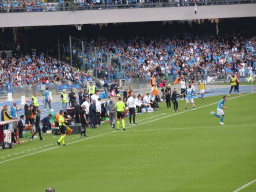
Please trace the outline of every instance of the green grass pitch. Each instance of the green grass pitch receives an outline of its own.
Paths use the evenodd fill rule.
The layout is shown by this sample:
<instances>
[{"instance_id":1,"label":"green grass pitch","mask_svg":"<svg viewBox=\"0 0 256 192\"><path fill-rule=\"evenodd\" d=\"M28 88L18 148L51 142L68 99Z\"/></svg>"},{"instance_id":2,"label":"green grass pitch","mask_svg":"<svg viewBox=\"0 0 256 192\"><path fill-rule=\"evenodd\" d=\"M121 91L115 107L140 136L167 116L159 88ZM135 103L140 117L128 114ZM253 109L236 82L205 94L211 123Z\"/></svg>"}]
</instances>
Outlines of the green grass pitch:
<instances>
[{"instance_id":1,"label":"green grass pitch","mask_svg":"<svg viewBox=\"0 0 256 192\"><path fill-rule=\"evenodd\" d=\"M256 178L256 94L246 94L241 96L235 95L230 96L224 105L229 108L225 111L224 125L219 125L219 119L209 113L216 110L216 106L223 96L209 97L204 100L195 99L196 111L192 111L192 105L188 106L188 112L184 112L185 101L179 101L179 112L175 113L172 108L167 110L165 103L160 104L160 109L153 113L149 113L136 116L138 126L130 126L126 117L127 130L114 131L107 123L94 130L87 129L88 138L80 138L80 135L72 135L65 138L67 146L58 147L56 143L59 136L55 137L51 134L43 134L44 142L36 139L32 142L27 139L26 143L17 146L9 150L0 150L0 192L40 192L49 187L55 188L56 192L109 191L155 191L159 192L166 191L200 191L204 192L219 191L233 191L255 179ZM250 192L256 190L256 182L241 190Z\"/></svg>"}]
</instances>

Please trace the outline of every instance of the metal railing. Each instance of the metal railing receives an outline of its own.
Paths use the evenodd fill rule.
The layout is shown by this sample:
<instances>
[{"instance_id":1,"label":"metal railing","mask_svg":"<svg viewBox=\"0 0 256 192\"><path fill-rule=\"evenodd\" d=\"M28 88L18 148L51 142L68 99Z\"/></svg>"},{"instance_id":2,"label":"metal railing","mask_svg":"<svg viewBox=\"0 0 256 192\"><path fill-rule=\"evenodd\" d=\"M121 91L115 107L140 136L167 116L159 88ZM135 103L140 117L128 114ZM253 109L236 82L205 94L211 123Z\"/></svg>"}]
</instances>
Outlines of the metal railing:
<instances>
[{"instance_id":1,"label":"metal railing","mask_svg":"<svg viewBox=\"0 0 256 192\"><path fill-rule=\"evenodd\" d=\"M190 6L194 6L196 2L197 6L207 5L222 5L237 4L241 4L256 3L256 0L214 0L192 1L178 0L173 2L164 2L160 1L156 2L138 3L137 2L133 3L119 3L122 1L115 1L110 4L95 4L73 3L75 2L67 3L61 3L57 2L53 3L46 3L42 6L37 5L29 6L25 6L21 5L16 7L11 4L9 4L7 8L6 5L8 4L1 4L0 2L0 13L11 13L16 12L14 13L23 12L44 12L65 11L69 11L90 10L94 10L113 9L117 9L140 8L154 8L169 7Z\"/></svg>"}]
</instances>

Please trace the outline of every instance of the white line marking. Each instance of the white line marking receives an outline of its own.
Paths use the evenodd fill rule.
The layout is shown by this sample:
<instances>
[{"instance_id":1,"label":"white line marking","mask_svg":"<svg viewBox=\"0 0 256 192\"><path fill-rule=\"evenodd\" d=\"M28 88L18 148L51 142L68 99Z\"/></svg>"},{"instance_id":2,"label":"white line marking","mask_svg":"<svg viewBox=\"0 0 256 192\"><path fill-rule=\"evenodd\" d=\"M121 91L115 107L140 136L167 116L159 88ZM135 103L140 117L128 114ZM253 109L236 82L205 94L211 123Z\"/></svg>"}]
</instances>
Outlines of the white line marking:
<instances>
[{"instance_id":1,"label":"white line marking","mask_svg":"<svg viewBox=\"0 0 256 192\"><path fill-rule=\"evenodd\" d=\"M158 128L154 129L140 130L128 130L125 132L140 132L155 131L168 131L176 129L186 129L184 130L193 129L198 129L203 128L207 129L216 128L224 128L233 127L237 127L237 125L231 126L226 126L218 125L220 126L205 127L196 127L180 128L166 128L156 129ZM254 124L250 124L252 125L243 125L243 127L248 126L254 126ZM122 131L121 133L123 133Z\"/></svg>"},{"instance_id":2,"label":"white line marking","mask_svg":"<svg viewBox=\"0 0 256 192\"><path fill-rule=\"evenodd\" d=\"M149 123L155 121L163 119L169 117L174 116L179 114L189 112L187 111L192 111L192 109L190 110L184 111L169 115L156 119L154 119L150 121L148 121L138 125L134 125L137 126ZM202 108L217 104L220 102L216 102L208 105L207 105L196 108L196 110ZM234 98L228 99L230 100L242 97L243 96L245 96L253 93L249 93L249 94L242 95L237 97L232 97Z\"/></svg>"},{"instance_id":3,"label":"white line marking","mask_svg":"<svg viewBox=\"0 0 256 192\"><path fill-rule=\"evenodd\" d=\"M58 148L60 146L50 148L40 151L39 151L29 154L10 159L0 162L0 164L4 164L3 163L18 159L32 155L47 151ZM75 143L90 139L99 137L105 135L113 133L115 133L118 131L112 131L110 132L94 136L84 139L79 140L72 142L69 143L69 145ZM179 112L171 115L168 115L164 117L145 122L146 123L138 124L140 125L152 122L152 121L156 121L161 119L173 116L179 114L186 112L184 110L183 112ZM206 107L219 103L217 102L207 105L199 107L197 109ZM229 100L239 98L243 96L245 96L253 93L248 93L250 94L247 94L240 96L229 99ZM129 128L134 127L139 125L133 125L135 126L126 127ZM23 153L24 153L24 151L20 152ZM192 110L187 110L189 111L193 110L191 109ZM37 147L40 148L42 147Z\"/></svg>"},{"instance_id":4,"label":"white line marking","mask_svg":"<svg viewBox=\"0 0 256 192\"><path fill-rule=\"evenodd\" d=\"M61 146L57 146L55 147L50 148L43 150L39 151L29 154L25 155L10 159L0 162L0 164L4 164L3 163L18 159L32 155L47 151L49 151L53 149L55 149ZM99 137L105 135L112 133L114 133L112 132L114 131L110 132L94 136L79 140L69 143L68 145L79 142L86 140L87 140Z\"/></svg>"},{"instance_id":5,"label":"white line marking","mask_svg":"<svg viewBox=\"0 0 256 192\"><path fill-rule=\"evenodd\" d=\"M256 183L256 179L246 184L232 192L236 192L240 191L250 185L254 183L255 181Z\"/></svg>"}]
</instances>

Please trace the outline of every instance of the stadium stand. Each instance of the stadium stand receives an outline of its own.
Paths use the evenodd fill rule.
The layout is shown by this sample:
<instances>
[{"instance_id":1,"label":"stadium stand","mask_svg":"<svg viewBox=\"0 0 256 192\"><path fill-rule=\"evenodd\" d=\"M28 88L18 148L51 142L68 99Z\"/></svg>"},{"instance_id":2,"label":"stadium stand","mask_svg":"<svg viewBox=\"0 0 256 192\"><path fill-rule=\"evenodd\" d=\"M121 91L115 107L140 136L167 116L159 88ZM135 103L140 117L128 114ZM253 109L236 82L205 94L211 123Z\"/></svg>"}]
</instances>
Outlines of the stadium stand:
<instances>
[{"instance_id":1,"label":"stadium stand","mask_svg":"<svg viewBox=\"0 0 256 192\"><path fill-rule=\"evenodd\" d=\"M209 1L197 0L176 0L172 1L162 0L156 1L158 0L105 0L79 0L73 1L65 0L60 0L58 1L50 1L46 2L42 1L10 1L0 3L0 12L4 13L17 12L26 12L59 11L63 11L86 10L90 10L113 9L118 9L137 8L172 7L177 6L175 7L184 6L195 6L195 2L198 5L205 5L238 4L253 3L253 1L235 0L237 1L223 1L213 0Z\"/></svg>"},{"instance_id":2,"label":"stadium stand","mask_svg":"<svg viewBox=\"0 0 256 192\"><path fill-rule=\"evenodd\" d=\"M255 49L255 37L243 37L237 38L237 33L232 36L232 43L228 43L226 40L219 41L212 36L208 34L203 37L195 36L197 37L188 36L184 39L180 39L176 37L171 38L167 36L163 37L141 38L143 37L133 37L127 42L122 39L109 39L102 37L88 43L98 48L97 57L101 62L97 69L97 77L104 77L108 67L107 60L107 55L111 54L112 58L110 69L110 80L115 79L124 78L128 79L132 78L150 78L152 75L169 78L175 78L180 75L217 76L223 78L225 78L235 72L239 72L242 81L247 77L255 73L256 66ZM90 57L87 63L88 67L93 67L93 61L94 57ZM82 52L78 50L78 54L82 54Z\"/></svg>"}]
</instances>

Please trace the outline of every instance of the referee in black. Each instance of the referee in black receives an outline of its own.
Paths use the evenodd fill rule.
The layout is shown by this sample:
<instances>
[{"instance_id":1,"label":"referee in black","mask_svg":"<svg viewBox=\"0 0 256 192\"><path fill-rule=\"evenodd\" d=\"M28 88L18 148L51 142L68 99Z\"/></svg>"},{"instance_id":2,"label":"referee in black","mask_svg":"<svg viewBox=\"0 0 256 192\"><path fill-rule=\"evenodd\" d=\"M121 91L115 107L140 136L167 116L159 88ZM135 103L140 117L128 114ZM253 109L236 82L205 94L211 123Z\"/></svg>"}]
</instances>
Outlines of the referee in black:
<instances>
[{"instance_id":1,"label":"referee in black","mask_svg":"<svg viewBox=\"0 0 256 192\"><path fill-rule=\"evenodd\" d=\"M178 93L177 95L177 90L175 87L174 90L172 94L172 100L174 107L174 112L177 112L178 110L178 103L176 99L176 96L180 95Z\"/></svg>"}]
</instances>

